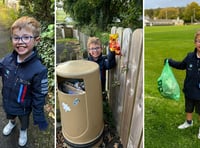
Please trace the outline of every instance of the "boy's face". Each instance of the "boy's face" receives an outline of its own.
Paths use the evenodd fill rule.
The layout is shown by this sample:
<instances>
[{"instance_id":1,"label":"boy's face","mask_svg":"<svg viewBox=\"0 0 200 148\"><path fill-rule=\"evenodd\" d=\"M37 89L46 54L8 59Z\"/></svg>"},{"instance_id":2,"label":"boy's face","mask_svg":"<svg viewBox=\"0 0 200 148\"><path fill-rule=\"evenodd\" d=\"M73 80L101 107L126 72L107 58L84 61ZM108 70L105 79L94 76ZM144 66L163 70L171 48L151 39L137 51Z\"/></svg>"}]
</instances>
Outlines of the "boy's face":
<instances>
[{"instance_id":1,"label":"boy's face","mask_svg":"<svg viewBox=\"0 0 200 148\"><path fill-rule=\"evenodd\" d=\"M32 32L26 29L22 28L21 30L18 28L17 28L13 30L12 35L12 43L15 50L18 54L22 61L23 60L28 57L31 53L33 49L33 48L39 41L39 37L34 37Z\"/></svg>"},{"instance_id":2,"label":"boy's face","mask_svg":"<svg viewBox=\"0 0 200 148\"><path fill-rule=\"evenodd\" d=\"M89 46L89 47L88 51L93 58L96 59L101 55L102 51L102 50L101 46L97 44L91 43Z\"/></svg>"},{"instance_id":3,"label":"boy's face","mask_svg":"<svg viewBox=\"0 0 200 148\"><path fill-rule=\"evenodd\" d=\"M196 38L195 43L195 47L196 47L198 52L200 52L200 36L199 34Z\"/></svg>"}]
</instances>

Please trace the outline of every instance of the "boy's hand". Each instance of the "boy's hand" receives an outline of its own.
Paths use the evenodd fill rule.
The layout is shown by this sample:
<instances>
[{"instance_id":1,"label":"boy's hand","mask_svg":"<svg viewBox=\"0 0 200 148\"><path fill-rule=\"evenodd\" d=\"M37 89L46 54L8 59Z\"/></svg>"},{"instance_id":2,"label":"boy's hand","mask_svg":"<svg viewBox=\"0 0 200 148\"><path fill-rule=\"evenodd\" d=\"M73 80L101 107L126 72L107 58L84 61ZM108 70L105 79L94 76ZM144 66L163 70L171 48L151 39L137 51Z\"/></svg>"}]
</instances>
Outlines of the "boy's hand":
<instances>
[{"instance_id":1,"label":"boy's hand","mask_svg":"<svg viewBox=\"0 0 200 148\"><path fill-rule=\"evenodd\" d=\"M115 52L116 55L121 55L119 42L118 41L118 34L110 34L109 37L109 47L111 52Z\"/></svg>"},{"instance_id":2,"label":"boy's hand","mask_svg":"<svg viewBox=\"0 0 200 148\"><path fill-rule=\"evenodd\" d=\"M168 60L167 58L165 59L164 60L164 66Z\"/></svg>"},{"instance_id":3,"label":"boy's hand","mask_svg":"<svg viewBox=\"0 0 200 148\"><path fill-rule=\"evenodd\" d=\"M168 61L169 64L169 66L172 60L171 58L167 58L165 59L164 60L164 66Z\"/></svg>"}]
</instances>

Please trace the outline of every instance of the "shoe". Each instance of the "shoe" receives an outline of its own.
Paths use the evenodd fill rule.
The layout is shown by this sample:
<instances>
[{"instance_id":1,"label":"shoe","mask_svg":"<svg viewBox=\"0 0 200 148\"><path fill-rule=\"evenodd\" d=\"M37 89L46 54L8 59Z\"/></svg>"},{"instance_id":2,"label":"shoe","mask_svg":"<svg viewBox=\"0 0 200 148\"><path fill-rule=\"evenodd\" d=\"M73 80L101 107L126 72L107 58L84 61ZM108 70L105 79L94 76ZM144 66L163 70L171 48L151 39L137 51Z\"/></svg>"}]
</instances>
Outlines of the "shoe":
<instances>
[{"instance_id":1,"label":"shoe","mask_svg":"<svg viewBox=\"0 0 200 148\"><path fill-rule=\"evenodd\" d=\"M13 129L16 125L16 124L17 123L13 124L10 119L8 123L4 128L3 131L3 135L7 136L11 133Z\"/></svg>"},{"instance_id":2,"label":"shoe","mask_svg":"<svg viewBox=\"0 0 200 148\"><path fill-rule=\"evenodd\" d=\"M193 126L193 120L191 124L189 124L186 120L184 123L178 126L178 129L183 129Z\"/></svg>"},{"instance_id":3,"label":"shoe","mask_svg":"<svg viewBox=\"0 0 200 148\"><path fill-rule=\"evenodd\" d=\"M19 146L25 146L27 142L27 130L20 130L19 141L18 142Z\"/></svg>"}]
</instances>

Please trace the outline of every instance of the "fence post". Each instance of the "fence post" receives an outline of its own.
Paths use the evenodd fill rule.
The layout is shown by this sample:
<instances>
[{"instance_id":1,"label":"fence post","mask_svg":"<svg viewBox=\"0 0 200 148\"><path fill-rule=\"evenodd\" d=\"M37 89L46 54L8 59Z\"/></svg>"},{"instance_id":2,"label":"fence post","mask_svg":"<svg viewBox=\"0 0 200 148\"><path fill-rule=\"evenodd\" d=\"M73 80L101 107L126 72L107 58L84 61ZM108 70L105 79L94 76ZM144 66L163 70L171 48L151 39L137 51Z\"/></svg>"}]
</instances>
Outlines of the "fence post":
<instances>
[{"instance_id":1,"label":"fence post","mask_svg":"<svg viewBox=\"0 0 200 148\"><path fill-rule=\"evenodd\" d=\"M116 60L116 64L117 63L116 67L108 71L110 72L108 74L109 80L108 84L109 83L108 87L109 93L110 103L112 107L112 110L115 121L117 126L117 130L119 131L118 120L119 122L118 117L118 113L116 112L121 112L121 109L119 108L114 108L118 106L114 105L118 102L115 101L117 101L116 99L118 95L119 91L120 84L119 84L120 68L120 62L121 64L120 59L121 57L118 55L115 56ZM119 39L118 37L120 45L121 48L121 43L123 32L123 28L122 27L116 28L118 29L112 28L111 31L112 35L114 33L118 33L119 35ZM114 32L115 31L117 32Z\"/></svg>"},{"instance_id":2,"label":"fence post","mask_svg":"<svg viewBox=\"0 0 200 148\"><path fill-rule=\"evenodd\" d=\"M111 28L111 34L115 34L117 29L117 27L115 26Z\"/></svg>"},{"instance_id":3,"label":"fence post","mask_svg":"<svg viewBox=\"0 0 200 148\"><path fill-rule=\"evenodd\" d=\"M132 36L131 49L129 55L127 78L126 88L124 100L123 110L121 122L121 128L120 135L124 146L127 147L128 141L130 136L134 137L133 142L132 140L130 141L134 143L133 147L138 147L141 141L141 137L143 129L143 30L141 29L137 29L133 32Z\"/></svg>"}]
</instances>

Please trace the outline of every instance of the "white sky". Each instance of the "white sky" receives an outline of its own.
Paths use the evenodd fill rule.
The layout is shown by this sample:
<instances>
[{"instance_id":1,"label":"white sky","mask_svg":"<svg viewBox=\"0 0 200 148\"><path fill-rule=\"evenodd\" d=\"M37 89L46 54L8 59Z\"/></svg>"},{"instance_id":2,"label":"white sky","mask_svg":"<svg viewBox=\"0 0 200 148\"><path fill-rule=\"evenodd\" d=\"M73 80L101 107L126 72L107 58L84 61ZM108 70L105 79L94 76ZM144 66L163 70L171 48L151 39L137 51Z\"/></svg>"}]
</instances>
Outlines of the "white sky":
<instances>
[{"instance_id":1,"label":"white sky","mask_svg":"<svg viewBox=\"0 0 200 148\"><path fill-rule=\"evenodd\" d=\"M197 2L200 6L200 0L144 0L144 9L154 8L158 8L171 7L178 7L182 6L184 7L191 3L192 2Z\"/></svg>"}]
</instances>

